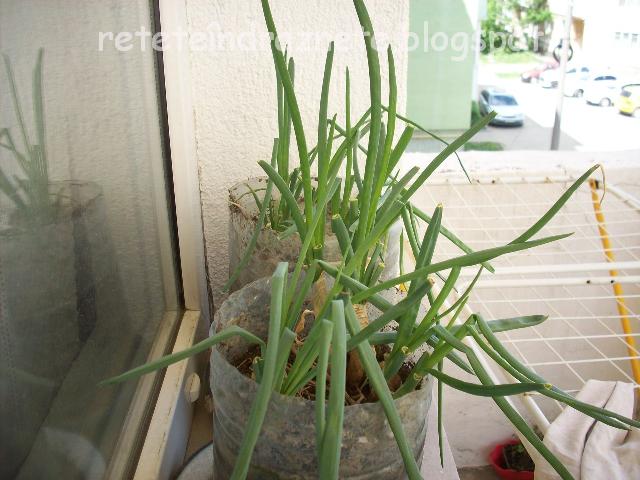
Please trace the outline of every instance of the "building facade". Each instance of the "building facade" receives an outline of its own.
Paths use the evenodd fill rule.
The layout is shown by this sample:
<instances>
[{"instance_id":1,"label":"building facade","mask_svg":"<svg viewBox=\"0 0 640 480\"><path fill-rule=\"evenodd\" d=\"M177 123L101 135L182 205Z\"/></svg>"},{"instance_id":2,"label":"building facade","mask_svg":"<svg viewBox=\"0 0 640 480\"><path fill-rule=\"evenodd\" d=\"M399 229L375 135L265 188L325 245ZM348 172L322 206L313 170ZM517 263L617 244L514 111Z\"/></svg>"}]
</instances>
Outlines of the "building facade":
<instances>
[{"instance_id":1,"label":"building facade","mask_svg":"<svg viewBox=\"0 0 640 480\"><path fill-rule=\"evenodd\" d=\"M576 60L586 64L592 65L596 68L612 68L624 71L629 70L640 69L640 0L575 0L574 5L572 27L572 46L574 50ZM566 14L567 6L566 0L555 0L549 2L554 18L551 48L558 44L562 35L564 18Z\"/></svg>"},{"instance_id":2,"label":"building facade","mask_svg":"<svg viewBox=\"0 0 640 480\"><path fill-rule=\"evenodd\" d=\"M410 117L425 128L448 134L463 131L469 127L471 115L471 103L475 95L475 84L480 20L483 1L473 0L412 0L410 4L410 22L407 95L407 111Z\"/></svg>"}]
</instances>

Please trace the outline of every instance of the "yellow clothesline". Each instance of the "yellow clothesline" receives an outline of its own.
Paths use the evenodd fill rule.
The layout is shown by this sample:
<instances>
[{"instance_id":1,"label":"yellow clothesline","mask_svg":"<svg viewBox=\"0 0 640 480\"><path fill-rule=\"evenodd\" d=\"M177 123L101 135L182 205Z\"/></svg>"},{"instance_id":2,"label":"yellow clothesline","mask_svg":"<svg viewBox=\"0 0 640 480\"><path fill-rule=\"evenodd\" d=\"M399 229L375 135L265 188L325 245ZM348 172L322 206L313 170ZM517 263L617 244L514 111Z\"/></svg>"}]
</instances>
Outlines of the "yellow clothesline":
<instances>
[{"instance_id":1,"label":"yellow clothesline","mask_svg":"<svg viewBox=\"0 0 640 480\"><path fill-rule=\"evenodd\" d=\"M613 289L617 302L617 307L620 317L621 323L628 349L633 376L636 383L640 384L640 361L637 354L636 344L629 318L629 312L624 299L624 293L622 285L618 283L613 283ZM597 182L591 178L590 182L591 192L594 210L603 247L605 256L608 262L615 262L615 256L613 252L609 235L606 227L604 215L601 208L600 201L597 190L598 186ZM613 277L619 276L617 270L610 270L610 276Z\"/></svg>"}]
</instances>

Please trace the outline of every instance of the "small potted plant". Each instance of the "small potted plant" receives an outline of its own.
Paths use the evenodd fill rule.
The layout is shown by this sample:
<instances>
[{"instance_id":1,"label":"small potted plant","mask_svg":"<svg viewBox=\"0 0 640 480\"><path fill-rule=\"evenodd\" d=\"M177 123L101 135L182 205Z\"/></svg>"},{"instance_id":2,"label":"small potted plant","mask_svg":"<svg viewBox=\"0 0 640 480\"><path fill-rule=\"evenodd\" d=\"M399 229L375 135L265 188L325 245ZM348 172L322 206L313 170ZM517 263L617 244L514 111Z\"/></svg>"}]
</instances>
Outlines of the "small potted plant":
<instances>
[{"instance_id":1,"label":"small potted plant","mask_svg":"<svg viewBox=\"0 0 640 480\"><path fill-rule=\"evenodd\" d=\"M383 134L389 143L385 170L366 174L375 180L369 185L365 186L358 168L358 150L367 151L359 142L360 137L368 132L370 125L368 112L351 127L350 80L348 69L346 73L346 126L340 126L335 117L327 119L327 108L332 72L334 48L332 43L327 54L320 107L317 145L307 152L308 144L298 111L296 95L293 91L294 61L275 47L274 56L278 81L277 86L279 137L274 143L271 162L259 162L267 176L248 179L232 187L229 192L230 223L229 228L230 279L226 287L235 290L252 281L269 275L280 261L286 261L294 265L301 248L301 238L312 220L311 211L326 188L333 188L329 201L322 208L326 216L315 228L313 244L308 254L308 261L318 258L334 261L339 259L338 241L332 227L332 217L339 215L347 228L353 226L367 198L358 192L364 189L370 191L369 202L375 206L407 142L402 142L392 151L393 130ZM378 274L384 277L397 271L401 222L390 227L371 265L385 264ZM301 166L291 169L289 155L292 130L296 132L299 151L306 152L299 157ZM396 108L395 71L390 102ZM285 76L278 70L279 60L287 66ZM395 125L395 112L387 113L387 119ZM317 176L311 176L311 165L317 165ZM339 183L328 185L328 178L332 178ZM336 177L336 172L344 172L344 178ZM288 75L290 82L283 80Z\"/></svg>"},{"instance_id":2,"label":"small potted plant","mask_svg":"<svg viewBox=\"0 0 640 480\"><path fill-rule=\"evenodd\" d=\"M438 299L425 311L414 314L411 307L425 296L427 289L407 294L395 306L354 279L336 274L336 282L342 285L339 294L326 296L309 315L302 307L304 300L313 297L312 272L296 286L285 262L279 265L271 279L259 280L230 295L217 312L211 337L189 349L155 361L103 382L109 384L135 378L213 347L211 383L214 399L214 473L222 478L349 478L364 474L373 479L421 478L421 469L434 467L421 464L423 449L436 447L424 444L425 424L433 380L473 395L492 397L508 418L565 480L572 477L503 397L534 391L560 401L616 428L639 427L640 423L583 403L548 384L508 354L493 333L532 326L545 320L544 315L487 321L475 313L462 323L456 323L466 299L455 305L445 326L438 321ZM518 383L495 386L473 350L460 340L472 335L490 357L517 375ZM478 378L479 383L465 382L442 372L442 361L448 359ZM366 300L379 311L363 329L353 302ZM426 271L446 267L433 264L392 280L390 285L421 278ZM403 341L401 328L383 330L393 320L414 326ZM364 374L361 380L351 383L353 365L349 356L355 356ZM519 245L516 249L526 249L554 239L544 239ZM394 349L402 360L396 374L392 357ZM471 259L464 256L452 260L457 269ZM485 251L480 258L489 260L497 253ZM321 266L332 274L338 273L326 264Z\"/></svg>"},{"instance_id":3,"label":"small potted plant","mask_svg":"<svg viewBox=\"0 0 640 480\"><path fill-rule=\"evenodd\" d=\"M490 463L497 475L504 480L534 480L534 463L523 444L518 440L510 440L510 441L497 445L492 451L489 456Z\"/></svg>"}]
</instances>

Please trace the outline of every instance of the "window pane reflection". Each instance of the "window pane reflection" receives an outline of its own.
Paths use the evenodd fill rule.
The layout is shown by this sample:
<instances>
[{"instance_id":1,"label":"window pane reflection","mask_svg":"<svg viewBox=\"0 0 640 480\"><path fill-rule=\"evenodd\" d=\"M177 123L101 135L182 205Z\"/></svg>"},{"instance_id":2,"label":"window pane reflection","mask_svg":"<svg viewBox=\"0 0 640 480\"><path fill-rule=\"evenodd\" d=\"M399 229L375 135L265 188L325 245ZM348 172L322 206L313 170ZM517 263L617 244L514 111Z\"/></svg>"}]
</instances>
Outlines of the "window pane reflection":
<instances>
[{"instance_id":1,"label":"window pane reflection","mask_svg":"<svg viewBox=\"0 0 640 480\"><path fill-rule=\"evenodd\" d=\"M110 472L125 427L139 427L140 418L126 419L138 386L134 381L118 387L98 388L97 382L147 359L163 319L177 316L178 302L158 100L156 67L153 51L98 51L98 31L153 30L151 7L146 0L99 0L72 2L65 0L0 0L0 49L8 63L0 66L0 478L103 478Z\"/></svg>"}]
</instances>

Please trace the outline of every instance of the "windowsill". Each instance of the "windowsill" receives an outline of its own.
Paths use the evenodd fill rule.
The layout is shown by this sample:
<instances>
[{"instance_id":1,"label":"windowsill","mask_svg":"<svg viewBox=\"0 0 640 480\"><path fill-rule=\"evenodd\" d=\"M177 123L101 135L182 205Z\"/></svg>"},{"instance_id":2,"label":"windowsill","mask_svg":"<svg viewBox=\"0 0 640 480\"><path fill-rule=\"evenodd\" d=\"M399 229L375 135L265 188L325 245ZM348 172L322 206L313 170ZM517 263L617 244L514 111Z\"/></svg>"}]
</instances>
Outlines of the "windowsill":
<instances>
[{"instance_id":1,"label":"windowsill","mask_svg":"<svg viewBox=\"0 0 640 480\"><path fill-rule=\"evenodd\" d=\"M200 450L207 445L212 442L213 434L213 420L211 411L212 407L210 392L208 388L208 368L207 373L202 375L201 380L203 387L203 391L199 398L194 405L193 418L191 424L187 446L184 458L185 464Z\"/></svg>"}]
</instances>

